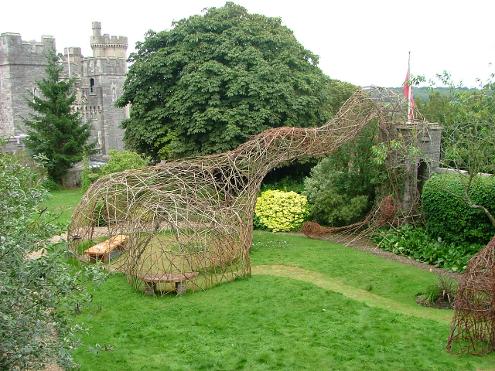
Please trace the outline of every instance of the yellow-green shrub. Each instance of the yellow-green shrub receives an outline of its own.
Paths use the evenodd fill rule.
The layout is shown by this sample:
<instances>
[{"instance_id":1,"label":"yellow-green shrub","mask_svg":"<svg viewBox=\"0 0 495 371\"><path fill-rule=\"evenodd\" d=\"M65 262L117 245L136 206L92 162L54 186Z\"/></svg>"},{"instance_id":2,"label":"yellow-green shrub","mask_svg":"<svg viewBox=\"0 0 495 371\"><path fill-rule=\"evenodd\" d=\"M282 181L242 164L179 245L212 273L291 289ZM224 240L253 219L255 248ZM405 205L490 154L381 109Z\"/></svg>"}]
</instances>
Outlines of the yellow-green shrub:
<instances>
[{"instance_id":1,"label":"yellow-green shrub","mask_svg":"<svg viewBox=\"0 0 495 371\"><path fill-rule=\"evenodd\" d=\"M255 215L258 219L260 223L268 229L274 232L295 230L299 228L308 214L308 204L306 196L301 195L294 192L286 192L278 190L267 190L258 197L255 209Z\"/></svg>"}]
</instances>

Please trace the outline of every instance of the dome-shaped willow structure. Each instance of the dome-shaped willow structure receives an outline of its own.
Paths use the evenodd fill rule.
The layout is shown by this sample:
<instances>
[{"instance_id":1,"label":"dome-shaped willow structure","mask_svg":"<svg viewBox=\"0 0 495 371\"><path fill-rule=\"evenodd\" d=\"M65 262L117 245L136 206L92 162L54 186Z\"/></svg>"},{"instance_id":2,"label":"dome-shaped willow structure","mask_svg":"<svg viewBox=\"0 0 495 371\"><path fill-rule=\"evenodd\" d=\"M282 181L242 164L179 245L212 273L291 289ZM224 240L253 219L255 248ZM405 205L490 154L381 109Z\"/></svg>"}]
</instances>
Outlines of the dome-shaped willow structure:
<instances>
[{"instance_id":1,"label":"dome-shaped willow structure","mask_svg":"<svg viewBox=\"0 0 495 371\"><path fill-rule=\"evenodd\" d=\"M454 316L452 322L450 335L448 340L447 349L456 352L476 354L482 354L495 351L495 237L470 260L467 267L460 280L454 303Z\"/></svg>"},{"instance_id":2,"label":"dome-shaped willow structure","mask_svg":"<svg viewBox=\"0 0 495 371\"><path fill-rule=\"evenodd\" d=\"M396 135L391 128L396 124L403 124L407 109L403 98L385 89L373 88L357 91L343 106L336 116L326 124L317 128L303 128L283 127L266 130L235 149L224 153L163 163L142 169L112 174L100 179L91 186L75 210L69 230L70 247L81 258L88 246L97 240L97 226L103 225L106 238L124 235L126 241L122 248L122 254L111 262L111 267L126 274L132 284L139 289L150 287L155 291L183 291L186 283L189 290L204 289L217 283L249 275L250 271L249 251L252 241L253 212L262 180L271 169L296 159L328 155L357 136L370 121L377 120L385 141Z\"/></svg>"}]
</instances>

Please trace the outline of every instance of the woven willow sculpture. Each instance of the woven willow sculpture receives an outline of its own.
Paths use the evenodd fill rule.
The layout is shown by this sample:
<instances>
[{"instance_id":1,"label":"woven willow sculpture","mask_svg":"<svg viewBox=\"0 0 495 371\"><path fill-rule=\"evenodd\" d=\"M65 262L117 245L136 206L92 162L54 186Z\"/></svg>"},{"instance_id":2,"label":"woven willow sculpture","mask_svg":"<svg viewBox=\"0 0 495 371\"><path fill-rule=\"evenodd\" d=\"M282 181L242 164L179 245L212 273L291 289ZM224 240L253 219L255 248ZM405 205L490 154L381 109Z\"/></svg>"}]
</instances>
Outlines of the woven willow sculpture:
<instances>
[{"instance_id":1,"label":"woven willow sculpture","mask_svg":"<svg viewBox=\"0 0 495 371\"><path fill-rule=\"evenodd\" d=\"M132 284L139 289L152 285L153 291L183 291L186 282L188 290L203 289L220 282L250 275L249 251L252 241L252 225L254 208L262 180L270 170L296 159L328 155L357 136L365 125L376 118L384 138L392 136L390 129L396 124L403 124L407 108L403 99L392 92L378 88L357 91L343 106L336 116L326 124L317 128L301 128L283 127L266 130L235 149L224 153L164 163L155 166L113 174L100 179L91 186L75 210L69 230L72 250L80 256L97 236L97 225L105 224L105 238L120 235L127 236L122 255L110 262L111 268L125 273Z\"/></svg>"},{"instance_id":2,"label":"woven willow sculpture","mask_svg":"<svg viewBox=\"0 0 495 371\"><path fill-rule=\"evenodd\" d=\"M454 304L455 312L447 347L448 351L463 352L475 354L481 354L495 351L495 236L487 245L471 259L460 281Z\"/></svg>"}]
</instances>

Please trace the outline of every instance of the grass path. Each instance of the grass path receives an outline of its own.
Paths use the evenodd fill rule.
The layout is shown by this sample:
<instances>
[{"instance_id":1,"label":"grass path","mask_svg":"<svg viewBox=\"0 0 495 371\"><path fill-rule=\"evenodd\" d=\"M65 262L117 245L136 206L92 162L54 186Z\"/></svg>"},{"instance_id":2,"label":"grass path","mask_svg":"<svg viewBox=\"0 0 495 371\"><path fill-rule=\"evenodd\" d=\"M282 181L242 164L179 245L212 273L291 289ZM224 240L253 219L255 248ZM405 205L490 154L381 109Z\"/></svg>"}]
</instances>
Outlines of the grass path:
<instances>
[{"instance_id":1,"label":"grass path","mask_svg":"<svg viewBox=\"0 0 495 371\"><path fill-rule=\"evenodd\" d=\"M385 309L397 313L413 316L418 318L434 320L439 322L446 323L450 322L452 314L450 310L427 308L418 306L417 308L375 294L346 284L339 280L333 277L329 277L320 273L292 266L284 265L258 265L252 267L252 273L256 275L267 275L288 278L311 283L321 288L341 294L346 297L366 304L371 307L375 307Z\"/></svg>"}]
</instances>

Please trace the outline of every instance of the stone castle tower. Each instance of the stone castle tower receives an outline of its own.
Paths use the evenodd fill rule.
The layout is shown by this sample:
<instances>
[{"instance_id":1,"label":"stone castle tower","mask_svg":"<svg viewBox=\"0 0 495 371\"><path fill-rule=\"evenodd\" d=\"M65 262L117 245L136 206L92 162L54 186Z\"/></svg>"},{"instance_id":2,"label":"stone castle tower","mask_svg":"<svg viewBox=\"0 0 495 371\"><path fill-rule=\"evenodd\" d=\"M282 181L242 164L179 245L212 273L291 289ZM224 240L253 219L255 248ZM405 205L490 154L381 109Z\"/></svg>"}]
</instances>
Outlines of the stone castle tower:
<instances>
[{"instance_id":1,"label":"stone castle tower","mask_svg":"<svg viewBox=\"0 0 495 371\"><path fill-rule=\"evenodd\" d=\"M20 34L16 33L2 33L0 36L0 136L4 138L10 138L10 144L13 149L21 145L22 137L26 135L23 123L23 117L28 117L30 110L25 101L29 95L37 94L35 81L42 79L45 75L46 57L46 53L49 49L55 50L55 39L50 36L42 36L41 41L23 41Z\"/></svg>"},{"instance_id":2,"label":"stone castle tower","mask_svg":"<svg viewBox=\"0 0 495 371\"><path fill-rule=\"evenodd\" d=\"M99 155L106 156L110 149L123 149L123 131L119 125L127 116L127 109L115 108L115 101L121 95L127 69L126 58L128 42L127 37L101 34L101 22L93 22L90 43L93 53L92 57L84 57L79 47L64 48L63 78L74 78L76 83L76 102L73 109L80 112L82 120L91 123L92 140L96 142ZM0 136L9 138L6 150L15 150L22 147L22 139L25 135L25 129L22 123L23 117L27 117L30 111L25 100L29 94L36 94L36 81L44 77L46 62L45 54L48 48L55 50L55 38L46 36L39 42L22 42L20 34L5 33L0 35Z\"/></svg>"}]
</instances>

